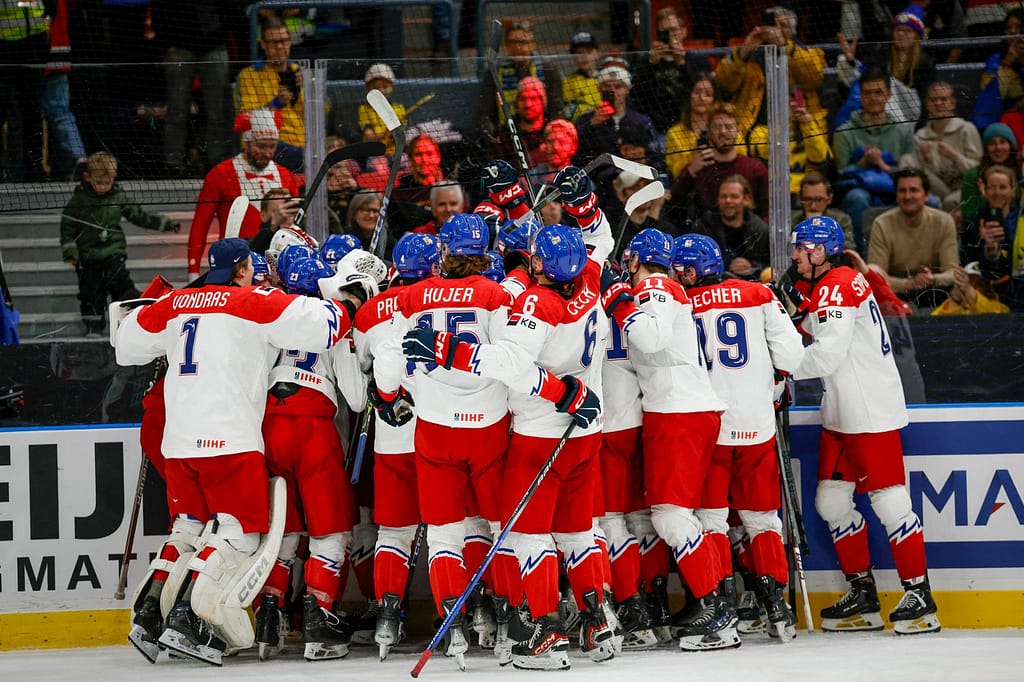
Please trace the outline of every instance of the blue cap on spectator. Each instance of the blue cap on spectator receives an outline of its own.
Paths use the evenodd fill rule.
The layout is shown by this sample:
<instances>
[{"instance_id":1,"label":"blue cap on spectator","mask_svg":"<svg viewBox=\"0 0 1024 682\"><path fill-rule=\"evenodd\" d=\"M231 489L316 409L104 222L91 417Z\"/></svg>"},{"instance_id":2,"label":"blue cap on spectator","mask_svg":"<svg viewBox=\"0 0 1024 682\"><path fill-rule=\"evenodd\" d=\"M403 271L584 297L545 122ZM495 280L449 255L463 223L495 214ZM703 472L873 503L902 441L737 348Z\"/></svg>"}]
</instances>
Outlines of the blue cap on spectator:
<instances>
[{"instance_id":1,"label":"blue cap on spectator","mask_svg":"<svg viewBox=\"0 0 1024 682\"><path fill-rule=\"evenodd\" d=\"M235 265L247 259L251 253L248 243L242 238L227 238L218 241L210 246L208 258L209 272L206 278L206 284L226 284L231 281Z\"/></svg>"},{"instance_id":2,"label":"blue cap on spectator","mask_svg":"<svg viewBox=\"0 0 1024 682\"><path fill-rule=\"evenodd\" d=\"M596 40L590 32L582 31L575 34L570 41L570 52L574 52L576 49L584 47L595 49L598 49L598 45Z\"/></svg>"},{"instance_id":3,"label":"blue cap on spectator","mask_svg":"<svg viewBox=\"0 0 1024 682\"><path fill-rule=\"evenodd\" d=\"M1010 142L1011 146L1017 150L1018 143L1015 135L1009 126L1000 122L995 122L986 127L982 135L983 144L987 144L993 137L1000 137L1005 139Z\"/></svg>"},{"instance_id":4,"label":"blue cap on spectator","mask_svg":"<svg viewBox=\"0 0 1024 682\"><path fill-rule=\"evenodd\" d=\"M926 25L924 19L924 10L919 6L915 4L911 4L893 18L893 26L902 26L912 29L923 40L926 32Z\"/></svg>"}]
</instances>

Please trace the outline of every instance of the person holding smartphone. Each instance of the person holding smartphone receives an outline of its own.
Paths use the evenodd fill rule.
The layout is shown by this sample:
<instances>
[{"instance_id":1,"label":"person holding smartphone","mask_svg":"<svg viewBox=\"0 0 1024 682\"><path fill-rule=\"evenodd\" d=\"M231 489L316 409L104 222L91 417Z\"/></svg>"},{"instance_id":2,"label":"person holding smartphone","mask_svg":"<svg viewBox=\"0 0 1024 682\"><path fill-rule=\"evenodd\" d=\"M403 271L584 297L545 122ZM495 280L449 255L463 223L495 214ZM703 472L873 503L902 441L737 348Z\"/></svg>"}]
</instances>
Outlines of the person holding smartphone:
<instances>
[{"instance_id":1,"label":"person holding smartphone","mask_svg":"<svg viewBox=\"0 0 1024 682\"><path fill-rule=\"evenodd\" d=\"M979 211L967 222L960 239L960 260L962 264L977 263L982 276L992 284L995 293L1001 301L1016 308L1024 304L1021 280L1014 280L1011 247L1015 240L1020 209L1013 200L1018 178L1017 171L1011 166L1000 164L992 164L981 175L981 185L985 202Z\"/></svg>"}]
</instances>

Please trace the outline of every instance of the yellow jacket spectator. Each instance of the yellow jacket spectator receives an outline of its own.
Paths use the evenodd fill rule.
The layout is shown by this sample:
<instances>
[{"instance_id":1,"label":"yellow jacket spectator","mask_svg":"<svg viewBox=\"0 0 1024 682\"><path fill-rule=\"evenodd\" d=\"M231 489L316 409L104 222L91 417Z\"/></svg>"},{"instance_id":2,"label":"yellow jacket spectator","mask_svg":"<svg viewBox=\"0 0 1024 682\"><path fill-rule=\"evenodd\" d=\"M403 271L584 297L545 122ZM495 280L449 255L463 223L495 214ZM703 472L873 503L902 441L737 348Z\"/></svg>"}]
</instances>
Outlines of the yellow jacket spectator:
<instances>
[{"instance_id":1,"label":"yellow jacket spectator","mask_svg":"<svg viewBox=\"0 0 1024 682\"><path fill-rule=\"evenodd\" d=\"M570 40L570 51L577 70L562 80L562 95L565 117L574 123L580 117L595 110L602 101L597 79L599 48L592 34L588 32L579 32Z\"/></svg>"},{"instance_id":2,"label":"yellow jacket spectator","mask_svg":"<svg viewBox=\"0 0 1024 682\"><path fill-rule=\"evenodd\" d=\"M387 64L379 63L371 66L367 71L364 78L366 86L366 91L377 90L381 91L390 102L394 111L400 122L404 125L407 119L407 113L404 105L390 101L394 90L395 76L393 71ZM390 155L395 152L395 143L387 127L382 120L372 108L365 102L358 106L358 124L363 136L363 141L380 141L386 144L386 153Z\"/></svg>"},{"instance_id":3,"label":"yellow jacket spectator","mask_svg":"<svg viewBox=\"0 0 1024 682\"><path fill-rule=\"evenodd\" d=\"M710 72L705 72L696 78L690 91L688 99L684 102L679 122L669 128L666 134L666 165L672 177L676 179L691 161L694 150L709 144L706 138L710 112L721 100L715 85L714 77ZM742 141L738 136L737 145Z\"/></svg>"},{"instance_id":4,"label":"yellow jacket spectator","mask_svg":"<svg viewBox=\"0 0 1024 682\"><path fill-rule=\"evenodd\" d=\"M827 132L822 125L822 121L812 117L805 107L800 106L800 101L791 99L790 142L790 192L799 196L801 183L806 172L813 170L824 172L827 165L832 158ZM748 155L759 158L768 164L768 128L764 125L757 125L750 132L748 139Z\"/></svg>"},{"instance_id":5,"label":"yellow jacket spectator","mask_svg":"<svg viewBox=\"0 0 1024 682\"><path fill-rule=\"evenodd\" d=\"M958 266L953 270L954 286L949 297L939 306L932 311L932 316L997 313L1009 313L1009 307L999 301L990 284L983 277L976 263L970 263L966 268Z\"/></svg>"}]
</instances>

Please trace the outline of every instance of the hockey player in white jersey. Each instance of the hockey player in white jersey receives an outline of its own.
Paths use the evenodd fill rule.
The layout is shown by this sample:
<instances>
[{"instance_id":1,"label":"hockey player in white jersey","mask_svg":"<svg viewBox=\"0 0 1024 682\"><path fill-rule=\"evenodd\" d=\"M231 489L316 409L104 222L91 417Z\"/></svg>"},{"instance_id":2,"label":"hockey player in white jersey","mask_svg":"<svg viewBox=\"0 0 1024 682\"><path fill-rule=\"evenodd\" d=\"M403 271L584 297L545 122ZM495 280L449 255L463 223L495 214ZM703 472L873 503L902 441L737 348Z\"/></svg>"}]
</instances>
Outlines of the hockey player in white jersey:
<instances>
[{"instance_id":1,"label":"hockey player in white jersey","mask_svg":"<svg viewBox=\"0 0 1024 682\"><path fill-rule=\"evenodd\" d=\"M339 391L344 409L361 409L367 381L356 363L350 337L323 353L288 350L281 352L269 378L270 387L263 427L266 461L272 475L282 476L288 485L288 512L284 535L275 565L262 589L255 612L260 658L284 648L283 634L287 617L281 611L291 579L290 573L302 531L309 532L309 556L304 565L303 629L306 661L341 658L347 655L351 632L348 624L340 620L333 612L355 520L355 499L344 467L345 453L334 420L339 404ZM345 281L317 256L291 261L284 257L293 250L305 247L289 246L278 259L278 272L285 292L319 298L321 280ZM377 294L376 281L362 277L354 293L364 300Z\"/></svg>"},{"instance_id":2,"label":"hockey player in white jersey","mask_svg":"<svg viewBox=\"0 0 1024 682\"><path fill-rule=\"evenodd\" d=\"M715 547L722 570L720 579L728 584L733 578L728 516L730 507L736 510L749 536L756 583L744 587L756 593L773 627L768 633L788 641L795 633L795 619L783 598L783 590L788 580L788 566L782 539L782 524L778 512L780 505L780 473L775 440L776 426L773 397L776 372L793 373L803 357L802 339L774 294L764 285L740 279L723 279L724 267L721 251L715 240L703 235L685 234L674 241L673 265L693 304L694 318L715 393L729 405L724 413L704 492L703 503L697 514ZM724 594L735 593L735 586L722 588Z\"/></svg>"},{"instance_id":3,"label":"hockey player in white jersey","mask_svg":"<svg viewBox=\"0 0 1024 682\"><path fill-rule=\"evenodd\" d=\"M908 422L903 392L884 321L869 284L859 272L838 264L843 247L843 229L831 218L820 216L801 221L793 230L793 260L801 279L797 288L805 290L807 315L800 326L813 340L794 375L794 379L822 378L825 390L821 405L822 433L819 448L818 487L815 502L816 510L829 527L840 565L850 584L849 591L837 603L822 610L823 629L841 631L884 628L871 567L865 520L854 505L854 492L867 493L873 509L886 530L897 570L906 594L888 617L900 635L940 630L936 606L930 590L922 526L907 490L900 431Z\"/></svg>"},{"instance_id":4,"label":"hockey player in white jersey","mask_svg":"<svg viewBox=\"0 0 1024 682\"><path fill-rule=\"evenodd\" d=\"M203 523L216 520L204 545L187 565L182 586L174 590L160 643L205 662L219 665L226 647L244 648L254 643L254 632L244 609L255 595L255 588L228 595L236 578L260 567L252 561L265 557L268 570L281 537L260 536L269 530L270 496L260 428L266 403L267 378L278 349L296 347L309 352L324 352L339 342L347 332L360 299L348 294L336 294L341 300L318 301L251 286L252 266L248 245L241 239L225 239L210 246L210 270L204 288L173 291L154 303L132 311L119 325L115 339L116 359L121 365L144 364L166 354L170 367L165 380L166 425L162 444L172 517L194 520L193 538Z\"/></svg>"},{"instance_id":5,"label":"hockey player in white jersey","mask_svg":"<svg viewBox=\"0 0 1024 682\"><path fill-rule=\"evenodd\" d=\"M374 552L374 587L379 608L374 636L382 661L401 636L401 605L409 575L411 555L420 518L415 460L415 418L410 411L408 421L401 425L393 425L396 419L377 419L374 434L374 520L379 526L377 543ZM394 247L392 257L399 281L370 300L356 315L354 329L357 354L363 372L372 373L373 362L395 330L390 324L401 288L437 274L440 255L438 240L434 235L410 233L400 238ZM412 392L411 376L407 375L401 381L406 392ZM376 399L377 385L371 381L369 388L370 399Z\"/></svg>"},{"instance_id":6,"label":"hockey player in white jersey","mask_svg":"<svg viewBox=\"0 0 1024 682\"><path fill-rule=\"evenodd\" d=\"M608 223L600 209L590 180L580 168L566 167L556 179L568 212L575 216L595 248L589 257L581 229L558 225L543 227L533 240L530 265L533 284L517 298L504 333L488 342L470 342L451 333L422 329L408 331L403 347L407 358L416 362L437 362L440 366L486 379L497 379L512 388L509 399L515 417L502 488L502 518L507 518L572 421L578 425L508 536L520 564L527 600L536 624L531 637L512 646L512 664L523 669L568 669L568 642L558 615L557 548L563 553L581 617L580 646L596 662L613 657L613 635L603 611L602 566L592 530L594 463L600 448L600 374L607 321L599 308L600 264L614 246Z\"/></svg>"},{"instance_id":7,"label":"hockey player in white jersey","mask_svg":"<svg viewBox=\"0 0 1024 682\"><path fill-rule=\"evenodd\" d=\"M733 607L716 590L721 574L716 552L695 512L700 507L725 403L715 395L702 359L690 300L680 284L670 277L673 243L667 235L651 227L640 232L629 244L630 258L626 265L632 285L617 280L611 272L604 273L602 303L607 313L616 319L626 336L643 393L643 450L646 500L651 507L654 527L671 547L681 575L700 602L700 610L680 634L680 648L694 650L735 647L740 643L735 627L737 620Z\"/></svg>"}]
</instances>

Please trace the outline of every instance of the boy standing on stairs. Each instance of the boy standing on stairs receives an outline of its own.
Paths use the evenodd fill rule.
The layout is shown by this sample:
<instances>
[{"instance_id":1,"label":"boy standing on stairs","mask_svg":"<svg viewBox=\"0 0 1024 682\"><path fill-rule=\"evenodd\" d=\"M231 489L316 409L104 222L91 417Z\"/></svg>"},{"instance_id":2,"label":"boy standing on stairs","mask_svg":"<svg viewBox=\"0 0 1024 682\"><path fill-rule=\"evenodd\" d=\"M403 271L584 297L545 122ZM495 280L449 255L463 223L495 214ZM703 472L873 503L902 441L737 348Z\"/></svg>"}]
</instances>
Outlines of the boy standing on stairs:
<instances>
[{"instance_id":1,"label":"boy standing on stairs","mask_svg":"<svg viewBox=\"0 0 1024 682\"><path fill-rule=\"evenodd\" d=\"M181 223L164 216L147 212L116 183L117 161L113 155L102 151L91 154L87 159L81 184L76 188L62 215L60 237L63 259L74 267L78 278L80 307L87 337L103 336L108 296L115 300L136 299L139 295L126 267L126 238L120 223L123 218L138 226L152 230L178 232Z\"/></svg>"}]
</instances>

